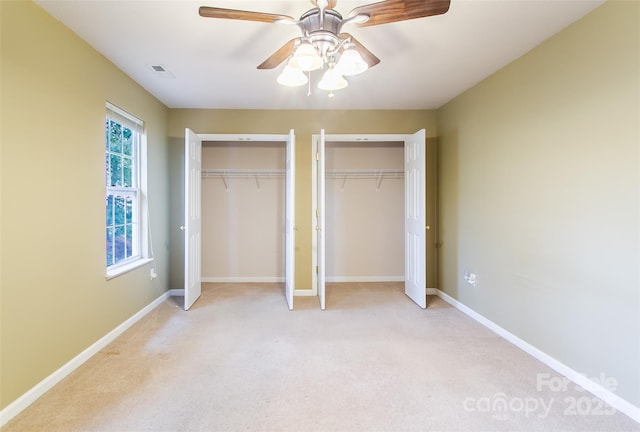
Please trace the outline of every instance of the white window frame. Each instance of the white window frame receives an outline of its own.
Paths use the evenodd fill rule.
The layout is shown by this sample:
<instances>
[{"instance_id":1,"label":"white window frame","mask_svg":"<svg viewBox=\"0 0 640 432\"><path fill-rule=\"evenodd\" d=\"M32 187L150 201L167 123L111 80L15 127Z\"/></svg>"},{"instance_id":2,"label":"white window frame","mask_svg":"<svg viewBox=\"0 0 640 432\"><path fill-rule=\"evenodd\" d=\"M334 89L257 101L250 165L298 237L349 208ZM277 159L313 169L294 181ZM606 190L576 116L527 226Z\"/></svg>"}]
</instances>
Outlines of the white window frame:
<instances>
[{"instance_id":1,"label":"white window frame","mask_svg":"<svg viewBox=\"0 0 640 432\"><path fill-rule=\"evenodd\" d=\"M138 136L137 143L134 143L134 165L136 187L107 186L107 180L108 172L105 171L105 199L112 194L119 196L132 197L134 201L134 210L133 218L136 228L133 235L134 251L132 256L113 264L106 266L106 279L108 280L135 269L152 261L149 256L148 237L148 212L146 194L147 189L146 138L143 121L107 101L106 106L106 119L110 119L135 132ZM102 142L105 147L105 158L107 157L106 142ZM106 240L106 218L105 220L105 242ZM105 266L107 256L105 247Z\"/></svg>"}]
</instances>

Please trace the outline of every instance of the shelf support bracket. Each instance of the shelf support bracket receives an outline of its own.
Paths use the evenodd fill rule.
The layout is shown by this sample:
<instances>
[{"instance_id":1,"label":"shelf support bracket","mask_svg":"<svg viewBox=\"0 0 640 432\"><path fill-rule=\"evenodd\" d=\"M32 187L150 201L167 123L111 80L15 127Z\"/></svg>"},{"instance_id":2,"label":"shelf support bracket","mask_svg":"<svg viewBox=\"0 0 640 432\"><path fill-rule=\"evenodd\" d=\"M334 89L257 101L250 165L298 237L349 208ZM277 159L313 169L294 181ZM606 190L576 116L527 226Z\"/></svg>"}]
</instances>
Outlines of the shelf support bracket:
<instances>
[{"instance_id":1,"label":"shelf support bracket","mask_svg":"<svg viewBox=\"0 0 640 432\"><path fill-rule=\"evenodd\" d=\"M228 177L227 171L225 170L222 177L222 180L224 184L226 190L228 191L229 186Z\"/></svg>"}]
</instances>

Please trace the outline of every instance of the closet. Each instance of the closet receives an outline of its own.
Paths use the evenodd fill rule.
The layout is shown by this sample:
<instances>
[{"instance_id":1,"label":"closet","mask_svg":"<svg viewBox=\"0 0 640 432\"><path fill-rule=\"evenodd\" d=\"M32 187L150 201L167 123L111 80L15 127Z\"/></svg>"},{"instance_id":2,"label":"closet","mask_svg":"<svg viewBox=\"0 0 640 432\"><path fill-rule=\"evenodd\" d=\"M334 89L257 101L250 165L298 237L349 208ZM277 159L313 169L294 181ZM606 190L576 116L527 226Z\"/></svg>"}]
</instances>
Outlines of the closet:
<instances>
[{"instance_id":1,"label":"closet","mask_svg":"<svg viewBox=\"0 0 640 432\"><path fill-rule=\"evenodd\" d=\"M283 143L271 142L243 142L205 141L202 150L202 273L202 282L284 282L285 149Z\"/></svg>"},{"instance_id":2,"label":"closet","mask_svg":"<svg viewBox=\"0 0 640 432\"><path fill-rule=\"evenodd\" d=\"M284 292L289 309L293 309L294 277L294 225L295 141L293 129L286 135L236 135L198 134L186 129L185 134L185 225L181 227L185 234L185 309L188 310L201 294L201 282L284 282Z\"/></svg>"},{"instance_id":3,"label":"closet","mask_svg":"<svg viewBox=\"0 0 640 432\"><path fill-rule=\"evenodd\" d=\"M373 142L353 141L349 142L326 142L325 153L325 215L326 237L326 282L357 282L404 281L404 142Z\"/></svg>"},{"instance_id":4,"label":"closet","mask_svg":"<svg viewBox=\"0 0 640 432\"><path fill-rule=\"evenodd\" d=\"M321 309L326 307L325 282L340 281L404 281L406 294L422 308L426 308L426 231L430 229L426 224L426 133L423 129L414 134L348 135L326 135L323 129L320 134L313 137L314 149L312 165L312 200L315 204L313 246L313 286L318 296Z\"/></svg>"}]
</instances>

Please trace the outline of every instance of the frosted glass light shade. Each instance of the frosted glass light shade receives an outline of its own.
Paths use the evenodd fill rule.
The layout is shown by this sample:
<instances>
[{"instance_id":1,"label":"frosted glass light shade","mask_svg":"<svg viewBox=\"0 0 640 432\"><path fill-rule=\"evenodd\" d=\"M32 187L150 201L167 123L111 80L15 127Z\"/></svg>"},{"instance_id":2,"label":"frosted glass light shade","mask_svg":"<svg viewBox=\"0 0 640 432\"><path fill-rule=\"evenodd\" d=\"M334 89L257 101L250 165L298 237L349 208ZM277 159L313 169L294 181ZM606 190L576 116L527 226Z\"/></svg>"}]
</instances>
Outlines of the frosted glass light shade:
<instances>
[{"instance_id":1,"label":"frosted glass light shade","mask_svg":"<svg viewBox=\"0 0 640 432\"><path fill-rule=\"evenodd\" d=\"M367 70L368 69L368 65L362 58L355 48L355 45L351 44L342 53L338 62L336 66L337 70L343 75L347 75L347 76L359 74Z\"/></svg>"},{"instance_id":2,"label":"frosted glass light shade","mask_svg":"<svg viewBox=\"0 0 640 432\"><path fill-rule=\"evenodd\" d=\"M308 81L307 77L300 69L289 64L287 64L277 79L277 82L282 85L289 86L298 86L306 84Z\"/></svg>"},{"instance_id":3,"label":"frosted glass light shade","mask_svg":"<svg viewBox=\"0 0 640 432\"><path fill-rule=\"evenodd\" d=\"M318 88L329 91L341 89L347 87L348 83L340 73L333 68L329 68L324 74L322 78L318 83Z\"/></svg>"},{"instance_id":4,"label":"frosted glass light shade","mask_svg":"<svg viewBox=\"0 0 640 432\"><path fill-rule=\"evenodd\" d=\"M308 42L302 42L296 49L293 56L292 60L299 69L303 71L311 71L319 69L323 64L322 58L319 55L315 48Z\"/></svg>"}]
</instances>

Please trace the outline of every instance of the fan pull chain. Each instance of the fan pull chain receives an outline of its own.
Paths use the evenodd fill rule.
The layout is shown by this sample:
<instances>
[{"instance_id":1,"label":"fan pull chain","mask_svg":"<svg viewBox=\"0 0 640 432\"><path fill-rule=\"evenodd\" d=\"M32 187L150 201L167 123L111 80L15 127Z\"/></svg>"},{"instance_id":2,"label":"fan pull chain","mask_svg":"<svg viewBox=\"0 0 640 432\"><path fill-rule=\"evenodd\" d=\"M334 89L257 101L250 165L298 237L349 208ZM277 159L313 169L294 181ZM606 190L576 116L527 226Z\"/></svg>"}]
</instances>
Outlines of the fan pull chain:
<instances>
[{"instance_id":1,"label":"fan pull chain","mask_svg":"<svg viewBox=\"0 0 640 432\"><path fill-rule=\"evenodd\" d=\"M311 95L311 73L312 72L308 71L308 91L307 96L310 97Z\"/></svg>"}]
</instances>

